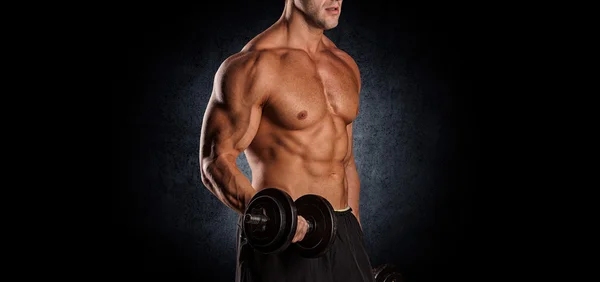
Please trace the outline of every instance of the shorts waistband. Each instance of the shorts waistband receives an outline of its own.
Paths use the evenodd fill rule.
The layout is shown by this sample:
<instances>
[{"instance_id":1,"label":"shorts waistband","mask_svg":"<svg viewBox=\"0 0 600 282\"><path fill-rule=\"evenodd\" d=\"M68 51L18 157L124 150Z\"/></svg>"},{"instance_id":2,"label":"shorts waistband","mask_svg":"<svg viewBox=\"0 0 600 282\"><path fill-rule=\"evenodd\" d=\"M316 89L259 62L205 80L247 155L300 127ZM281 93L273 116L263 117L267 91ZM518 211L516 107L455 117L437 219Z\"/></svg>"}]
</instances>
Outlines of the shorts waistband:
<instances>
[{"instance_id":1,"label":"shorts waistband","mask_svg":"<svg viewBox=\"0 0 600 282\"><path fill-rule=\"evenodd\" d=\"M352 212L352 208L349 206L346 207L346 208L335 210L334 211L336 215L343 215L348 214Z\"/></svg>"}]
</instances>

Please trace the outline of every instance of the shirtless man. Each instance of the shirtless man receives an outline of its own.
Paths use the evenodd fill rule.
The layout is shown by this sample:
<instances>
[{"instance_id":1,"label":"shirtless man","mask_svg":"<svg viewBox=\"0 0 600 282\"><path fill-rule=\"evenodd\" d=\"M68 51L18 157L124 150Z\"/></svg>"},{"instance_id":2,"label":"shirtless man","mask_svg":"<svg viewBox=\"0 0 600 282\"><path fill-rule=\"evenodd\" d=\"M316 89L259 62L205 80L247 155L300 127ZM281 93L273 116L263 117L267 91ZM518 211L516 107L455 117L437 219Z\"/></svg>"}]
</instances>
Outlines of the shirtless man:
<instances>
[{"instance_id":1,"label":"shirtless man","mask_svg":"<svg viewBox=\"0 0 600 282\"><path fill-rule=\"evenodd\" d=\"M278 254L265 255L255 251L246 243L242 232L238 228L236 281L373 281L370 262L364 244L359 214L359 195L360 183L353 153L352 125L358 113L361 84L359 69L354 60L324 35L323 31L337 26L342 6L342 0L285 0L285 7L281 16L274 24L247 43L240 52L229 57L221 64L214 78L214 86L203 120L200 144L200 166L203 183L217 198L240 215L239 226L246 207L256 192L269 187L285 190L294 200L305 194L318 194L327 199L336 211L338 222L337 237L332 247L324 256L314 259L303 259L290 248ZM236 158L244 151L252 172L252 183L237 167ZM292 242L302 241L307 229L307 224L303 217L298 217L298 228Z\"/></svg>"}]
</instances>

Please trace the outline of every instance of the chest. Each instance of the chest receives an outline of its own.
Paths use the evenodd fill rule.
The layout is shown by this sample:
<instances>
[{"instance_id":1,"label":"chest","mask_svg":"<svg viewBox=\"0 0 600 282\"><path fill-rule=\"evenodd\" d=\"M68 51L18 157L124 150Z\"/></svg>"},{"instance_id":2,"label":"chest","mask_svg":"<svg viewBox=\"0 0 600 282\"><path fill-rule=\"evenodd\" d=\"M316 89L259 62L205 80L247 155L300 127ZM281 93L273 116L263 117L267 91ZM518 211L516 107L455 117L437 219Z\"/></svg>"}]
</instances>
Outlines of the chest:
<instances>
[{"instance_id":1,"label":"chest","mask_svg":"<svg viewBox=\"0 0 600 282\"><path fill-rule=\"evenodd\" d=\"M342 119L347 124L353 121L357 116L359 103L358 83L355 73L342 61L335 58L328 58L314 62L309 59L301 58L289 58L281 64L274 77L267 106L264 113L282 126L291 129L301 129L312 125L322 120L325 115L334 115Z\"/></svg>"}]
</instances>

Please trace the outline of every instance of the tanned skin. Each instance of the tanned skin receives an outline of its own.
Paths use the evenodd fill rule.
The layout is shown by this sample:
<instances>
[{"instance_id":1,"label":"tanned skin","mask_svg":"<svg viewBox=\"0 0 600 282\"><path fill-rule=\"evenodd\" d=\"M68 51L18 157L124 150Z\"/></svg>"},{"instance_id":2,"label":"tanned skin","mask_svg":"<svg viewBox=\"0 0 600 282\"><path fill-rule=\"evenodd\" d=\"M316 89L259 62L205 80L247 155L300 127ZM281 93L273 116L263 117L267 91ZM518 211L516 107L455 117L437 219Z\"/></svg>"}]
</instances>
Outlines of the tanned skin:
<instances>
[{"instance_id":1,"label":"tanned skin","mask_svg":"<svg viewBox=\"0 0 600 282\"><path fill-rule=\"evenodd\" d=\"M214 87L204 115L200 139L200 166L203 183L219 200L238 213L242 215L253 195L262 189L272 187L285 191L295 200L305 194L318 194L327 199L335 209L343 209L350 206L359 222L359 199L360 183L353 153L352 126L358 114L361 83L359 69L354 60L324 35L323 31L337 26L341 8L342 1L320 0L287 0L283 14L274 24L247 43L240 52L228 57L220 66L214 77ZM252 182L237 168L236 159L244 151L252 173ZM307 222L299 215L297 231L292 242L302 241L307 229Z\"/></svg>"}]
</instances>

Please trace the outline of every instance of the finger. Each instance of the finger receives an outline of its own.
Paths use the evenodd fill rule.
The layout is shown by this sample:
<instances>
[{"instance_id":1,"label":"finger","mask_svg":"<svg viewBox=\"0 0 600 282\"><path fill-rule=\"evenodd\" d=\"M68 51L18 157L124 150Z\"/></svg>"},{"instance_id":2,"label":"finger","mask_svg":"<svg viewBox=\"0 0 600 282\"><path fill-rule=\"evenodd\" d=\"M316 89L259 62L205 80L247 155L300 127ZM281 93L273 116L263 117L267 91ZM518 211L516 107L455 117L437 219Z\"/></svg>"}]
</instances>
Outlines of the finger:
<instances>
[{"instance_id":1,"label":"finger","mask_svg":"<svg viewBox=\"0 0 600 282\"><path fill-rule=\"evenodd\" d=\"M299 237L299 233L301 232L302 226L302 221L300 217L299 218L298 216L297 221L296 231L293 238L292 239L292 243L293 243L297 242Z\"/></svg>"},{"instance_id":2,"label":"finger","mask_svg":"<svg viewBox=\"0 0 600 282\"><path fill-rule=\"evenodd\" d=\"M297 228L293 238L292 240L292 244L293 243L300 241L302 239L303 235L302 235L304 231L303 232L304 227L303 222L300 220L298 220Z\"/></svg>"},{"instance_id":3,"label":"finger","mask_svg":"<svg viewBox=\"0 0 600 282\"><path fill-rule=\"evenodd\" d=\"M307 230L307 226L306 224L302 224L302 225L297 235L298 236L297 241L302 241L305 235Z\"/></svg>"},{"instance_id":4,"label":"finger","mask_svg":"<svg viewBox=\"0 0 600 282\"><path fill-rule=\"evenodd\" d=\"M304 232L300 234L298 240L298 241L302 241L304 238L304 234L305 236Z\"/></svg>"},{"instance_id":5,"label":"finger","mask_svg":"<svg viewBox=\"0 0 600 282\"><path fill-rule=\"evenodd\" d=\"M296 243L295 242L299 241L299 235L301 232L301 226L298 226L294 235L293 240L292 238L292 243Z\"/></svg>"}]
</instances>

